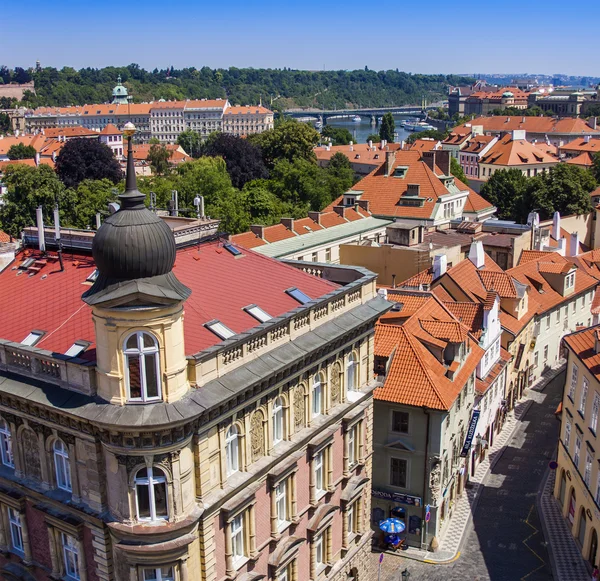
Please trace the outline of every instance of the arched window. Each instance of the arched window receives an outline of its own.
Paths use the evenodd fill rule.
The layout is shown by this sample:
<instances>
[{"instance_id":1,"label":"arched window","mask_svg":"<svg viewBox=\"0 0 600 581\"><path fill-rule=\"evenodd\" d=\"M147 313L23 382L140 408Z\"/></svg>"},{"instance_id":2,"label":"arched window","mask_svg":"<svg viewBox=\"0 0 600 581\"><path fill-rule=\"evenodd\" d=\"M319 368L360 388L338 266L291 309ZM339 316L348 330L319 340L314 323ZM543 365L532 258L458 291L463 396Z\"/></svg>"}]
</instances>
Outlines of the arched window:
<instances>
[{"instance_id":1,"label":"arched window","mask_svg":"<svg viewBox=\"0 0 600 581\"><path fill-rule=\"evenodd\" d=\"M347 365L346 374L346 384L348 392L353 392L358 390L358 366L357 357L353 351L349 356Z\"/></svg>"},{"instance_id":2,"label":"arched window","mask_svg":"<svg viewBox=\"0 0 600 581\"><path fill-rule=\"evenodd\" d=\"M71 478L71 471L68 450L64 443L58 438L54 443L53 449L54 451L54 458L56 478L57 488L71 492L72 491Z\"/></svg>"},{"instance_id":3,"label":"arched window","mask_svg":"<svg viewBox=\"0 0 600 581\"><path fill-rule=\"evenodd\" d=\"M238 471L239 471L239 431L237 425L232 425L227 432L225 441L226 451L226 471L228 476Z\"/></svg>"},{"instance_id":4,"label":"arched window","mask_svg":"<svg viewBox=\"0 0 600 581\"><path fill-rule=\"evenodd\" d=\"M312 416L315 417L319 415L323 412L323 387L321 381L321 377L319 373L317 373L313 376L312 393Z\"/></svg>"},{"instance_id":5,"label":"arched window","mask_svg":"<svg viewBox=\"0 0 600 581\"><path fill-rule=\"evenodd\" d=\"M159 351L157 340L149 333L140 331L128 336L124 348L126 381L129 401L143 401L141 402L160 400L161 396Z\"/></svg>"},{"instance_id":6,"label":"arched window","mask_svg":"<svg viewBox=\"0 0 600 581\"><path fill-rule=\"evenodd\" d=\"M145 468L140 469L135 475L136 496L137 516L138 520L146 520L153 521L168 518L166 477L161 469L153 467L151 469Z\"/></svg>"},{"instance_id":7,"label":"arched window","mask_svg":"<svg viewBox=\"0 0 600 581\"><path fill-rule=\"evenodd\" d=\"M284 437L284 402L282 397L277 397L274 402L273 407L273 445L275 445L282 441Z\"/></svg>"},{"instance_id":8,"label":"arched window","mask_svg":"<svg viewBox=\"0 0 600 581\"><path fill-rule=\"evenodd\" d=\"M6 421L0 418L0 452L2 464L9 467L14 467L14 464L12 450L12 439L9 427Z\"/></svg>"}]
</instances>

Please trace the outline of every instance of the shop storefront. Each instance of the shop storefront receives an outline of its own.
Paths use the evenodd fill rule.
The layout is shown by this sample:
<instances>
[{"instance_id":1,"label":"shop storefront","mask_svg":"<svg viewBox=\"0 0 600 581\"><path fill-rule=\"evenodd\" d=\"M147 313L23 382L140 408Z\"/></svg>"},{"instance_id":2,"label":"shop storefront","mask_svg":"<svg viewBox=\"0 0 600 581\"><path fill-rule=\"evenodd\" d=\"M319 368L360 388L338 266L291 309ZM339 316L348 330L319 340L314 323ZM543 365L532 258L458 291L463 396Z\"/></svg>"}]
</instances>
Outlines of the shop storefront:
<instances>
[{"instance_id":1,"label":"shop storefront","mask_svg":"<svg viewBox=\"0 0 600 581\"><path fill-rule=\"evenodd\" d=\"M422 540L422 528L423 506L421 497L374 488L372 491L373 502L372 515L372 522L373 530L379 531L378 525L380 521L389 518L396 518L400 520L405 524L406 529L406 541L409 546L420 547Z\"/></svg>"}]
</instances>

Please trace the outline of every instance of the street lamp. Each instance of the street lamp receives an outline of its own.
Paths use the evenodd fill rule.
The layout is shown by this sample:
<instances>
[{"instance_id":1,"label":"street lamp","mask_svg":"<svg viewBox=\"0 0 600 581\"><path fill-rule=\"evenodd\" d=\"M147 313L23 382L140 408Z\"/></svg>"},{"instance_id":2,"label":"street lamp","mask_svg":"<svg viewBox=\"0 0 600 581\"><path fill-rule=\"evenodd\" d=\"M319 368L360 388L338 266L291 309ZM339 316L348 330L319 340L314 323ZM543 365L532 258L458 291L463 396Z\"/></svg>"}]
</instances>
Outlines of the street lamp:
<instances>
[{"instance_id":1,"label":"street lamp","mask_svg":"<svg viewBox=\"0 0 600 581\"><path fill-rule=\"evenodd\" d=\"M401 572L402 581L408 581L410 576L410 572L406 569Z\"/></svg>"}]
</instances>

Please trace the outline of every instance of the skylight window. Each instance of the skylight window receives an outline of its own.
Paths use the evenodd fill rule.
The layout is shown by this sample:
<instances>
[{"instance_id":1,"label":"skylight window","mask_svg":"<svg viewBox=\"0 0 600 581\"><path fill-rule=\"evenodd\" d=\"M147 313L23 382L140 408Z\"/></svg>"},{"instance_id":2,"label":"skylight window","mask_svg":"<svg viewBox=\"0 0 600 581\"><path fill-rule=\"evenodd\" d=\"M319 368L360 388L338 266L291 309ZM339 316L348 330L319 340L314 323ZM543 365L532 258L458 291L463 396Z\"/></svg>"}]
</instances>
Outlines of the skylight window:
<instances>
[{"instance_id":1,"label":"skylight window","mask_svg":"<svg viewBox=\"0 0 600 581\"><path fill-rule=\"evenodd\" d=\"M224 340L234 336L236 334L225 325L219 321L215 320L205 324L207 328L220 338Z\"/></svg>"},{"instance_id":2,"label":"skylight window","mask_svg":"<svg viewBox=\"0 0 600 581\"><path fill-rule=\"evenodd\" d=\"M304 293L298 289L294 287L291 288L284 291L301 304L303 305L313 300Z\"/></svg>"},{"instance_id":3,"label":"skylight window","mask_svg":"<svg viewBox=\"0 0 600 581\"><path fill-rule=\"evenodd\" d=\"M263 323L271 319L272 317L262 309L255 305L251 305L243 308L244 310L260 322Z\"/></svg>"},{"instance_id":4,"label":"skylight window","mask_svg":"<svg viewBox=\"0 0 600 581\"><path fill-rule=\"evenodd\" d=\"M83 353L90 343L81 341L82 342L76 342L66 351L65 355L68 357L76 357Z\"/></svg>"},{"instance_id":5,"label":"skylight window","mask_svg":"<svg viewBox=\"0 0 600 581\"><path fill-rule=\"evenodd\" d=\"M31 346L35 345L44 334L44 332L43 331L39 331L33 330L35 331L30 332L21 343L22 344L27 346Z\"/></svg>"},{"instance_id":6,"label":"skylight window","mask_svg":"<svg viewBox=\"0 0 600 581\"><path fill-rule=\"evenodd\" d=\"M92 283L96 282L99 272L98 274L98 269L96 269L86 278L86 282L92 282Z\"/></svg>"},{"instance_id":7,"label":"skylight window","mask_svg":"<svg viewBox=\"0 0 600 581\"><path fill-rule=\"evenodd\" d=\"M228 252L237 257L238 256L242 255L242 253L239 249L234 246L230 244L225 244L224 247Z\"/></svg>"}]
</instances>

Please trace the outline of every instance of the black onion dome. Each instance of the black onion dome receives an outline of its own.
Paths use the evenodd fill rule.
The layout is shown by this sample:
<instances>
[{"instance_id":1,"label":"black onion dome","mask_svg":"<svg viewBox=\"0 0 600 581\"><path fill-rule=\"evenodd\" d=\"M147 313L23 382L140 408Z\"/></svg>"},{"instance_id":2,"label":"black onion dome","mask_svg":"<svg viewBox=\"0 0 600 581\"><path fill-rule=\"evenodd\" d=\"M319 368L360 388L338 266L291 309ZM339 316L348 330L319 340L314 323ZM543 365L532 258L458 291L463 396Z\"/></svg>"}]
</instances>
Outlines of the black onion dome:
<instances>
[{"instance_id":1,"label":"black onion dome","mask_svg":"<svg viewBox=\"0 0 600 581\"><path fill-rule=\"evenodd\" d=\"M95 235L92 246L92 252L98 271L98 276L94 284L82 297L87 304L96 304L116 300L120 302L128 295L138 293L163 303L185 300L192 292L180 282L172 272L176 257L176 246L174 236L168 225L144 204L145 195L138 191L133 162L131 140L129 140L126 187L125 193L119 196L121 206L119 210L106 219Z\"/></svg>"}]
</instances>

